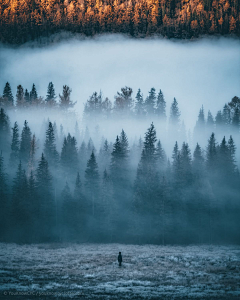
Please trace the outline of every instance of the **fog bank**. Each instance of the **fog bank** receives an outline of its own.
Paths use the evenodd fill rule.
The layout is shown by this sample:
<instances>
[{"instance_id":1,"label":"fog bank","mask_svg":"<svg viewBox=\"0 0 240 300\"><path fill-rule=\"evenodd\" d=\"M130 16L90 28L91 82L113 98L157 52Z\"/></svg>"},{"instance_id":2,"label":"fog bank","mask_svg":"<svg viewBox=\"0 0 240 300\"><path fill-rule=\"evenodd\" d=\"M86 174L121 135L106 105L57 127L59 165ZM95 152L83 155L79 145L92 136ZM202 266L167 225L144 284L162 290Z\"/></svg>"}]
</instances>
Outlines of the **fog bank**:
<instances>
[{"instance_id":1,"label":"fog bank","mask_svg":"<svg viewBox=\"0 0 240 300\"><path fill-rule=\"evenodd\" d=\"M76 109L81 117L83 109L83 104L94 91L102 91L104 95L113 100L116 93L121 87L126 85L132 87L134 98L138 88L141 88L145 99L151 87L155 87L157 91L162 88L167 104L167 113L169 113L170 104L175 96L178 101L180 110L187 126L193 128L200 108L203 104L206 112L209 108L214 115L225 103L230 101L233 96L240 95L240 41L227 38L216 39L212 40L208 39L185 43L156 39L135 40L119 36L110 35L88 40L73 39L43 48L26 46L19 48L12 48L0 45L0 95L7 80L10 84L15 95L18 83L29 90L34 82L40 95L45 96L48 83L52 80L58 93L60 93L64 84L69 85L72 89L72 100L77 102Z\"/></svg>"}]
</instances>

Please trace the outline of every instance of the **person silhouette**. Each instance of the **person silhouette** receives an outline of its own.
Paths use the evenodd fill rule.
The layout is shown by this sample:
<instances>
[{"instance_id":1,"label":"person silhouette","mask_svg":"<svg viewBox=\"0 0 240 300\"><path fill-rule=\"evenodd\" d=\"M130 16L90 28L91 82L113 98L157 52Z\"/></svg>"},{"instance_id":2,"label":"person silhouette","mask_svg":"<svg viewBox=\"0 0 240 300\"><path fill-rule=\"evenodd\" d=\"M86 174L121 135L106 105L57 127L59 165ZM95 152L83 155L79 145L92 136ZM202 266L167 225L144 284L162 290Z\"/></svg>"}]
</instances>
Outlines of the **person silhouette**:
<instances>
[{"instance_id":1,"label":"person silhouette","mask_svg":"<svg viewBox=\"0 0 240 300\"><path fill-rule=\"evenodd\" d=\"M118 257L119 266L121 266L122 260L122 256L120 251Z\"/></svg>"}]
</instances>

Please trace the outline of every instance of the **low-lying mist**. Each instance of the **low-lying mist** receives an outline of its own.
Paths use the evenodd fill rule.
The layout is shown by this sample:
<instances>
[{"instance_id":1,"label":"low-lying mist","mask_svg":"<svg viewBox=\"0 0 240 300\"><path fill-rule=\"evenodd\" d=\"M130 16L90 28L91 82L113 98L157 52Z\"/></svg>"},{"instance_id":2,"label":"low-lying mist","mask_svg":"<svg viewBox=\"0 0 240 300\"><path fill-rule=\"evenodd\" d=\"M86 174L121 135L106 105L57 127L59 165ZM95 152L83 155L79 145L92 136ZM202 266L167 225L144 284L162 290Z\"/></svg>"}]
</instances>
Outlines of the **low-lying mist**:
<instances>
[{"instance_id":1,"label":"low-lying mist","mask_svg":"<svg viewBox=\"0 0 240 300\"><path fill-rule=\"evenodd\" d=\"M103 95L113 100L116 93L122 86L132 86L134 96L140 87L145 97L153 86L163 91L167 104L167 113L174 96L178 100L181 113L187 127L193 127L200 108L203 104L206 111L210 109L214 115L220 107L231 100L235 95L240 96L240 73L239 69L240 61L240 41L228 38L213 39L205 39L186 43L169 41L161 39L152 39L136 40L117 35L110 35L87 40L69 39L50 46L42 47L33 44L15 48L0 45L0 91L2 91L6 81L10 82L14 93L18 84L29 90L34 82L39 94L45 97L48 83L52 80L57 91L61 91L64 84L69 85L72 89L72 99L77 102L76 109L82 117L83 105L94 91L102 91Z\"/></svg>"}]
</instances>

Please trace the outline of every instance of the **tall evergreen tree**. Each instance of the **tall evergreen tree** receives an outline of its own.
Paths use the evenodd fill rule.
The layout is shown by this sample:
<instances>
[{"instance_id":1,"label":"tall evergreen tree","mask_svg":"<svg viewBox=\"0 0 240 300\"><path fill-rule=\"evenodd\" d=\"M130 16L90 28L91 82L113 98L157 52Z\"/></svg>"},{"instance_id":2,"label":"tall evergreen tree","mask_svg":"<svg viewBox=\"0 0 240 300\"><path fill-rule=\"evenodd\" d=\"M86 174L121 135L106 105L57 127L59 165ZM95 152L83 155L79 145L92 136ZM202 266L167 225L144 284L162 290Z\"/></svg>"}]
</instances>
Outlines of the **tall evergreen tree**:
<instances>
[{"instance_id":1,"label":"tall evergreen tree","mask_svg":"<svg viewBox=\"0 0 240 300\"><path fill-rule=\"evenodd\" d=\"M31 131L26 120L25 120L23 129L21 135L20 149L19 154L21 160L23 164L26 164L28 162L30 154L31 146Z\"/></svg>"},{"instance_id":2,"label":"tall evergreen tree","mask_svg":"<svg viewBox=\"0 0 240 300\"><path fill-rule=\"evenodd\" d=\"M198 143L197 144L194 151L193 156L193 160L192 165L193 173L196 178L203 176L204 164L204 159L202 150Z\"/></svg>"},{"instance_id":3,"label":"tall evergreen tree","mask_svg":"<svg viewBox=\"0 0 240 300\"><path fill-rule=\"evenodd\" d=\"M3 93L3 98L5 105L5 106L10 107L14 105L14 99L12 93L11 87L9 83L10 82L7 82L4 88Z\"/></svg>"},{"instance_id":4,"label":"tall evergreen tree","mask_svg":"<svg viewBox=\"0 0 240 300\"><path fill-rule=\"evenodd\" d=\"M232 137L231 135L228 141L229 157L229 166L231 174L237 173L236 156L235 158L236 151L236 147Z\"/></svg>"},{"instance_id":5,"label":"tall evergreen tree","mask_svg":"<svg viewBox=\"0 0 240 300\"><path fill-rule=\"evenodd\" d=\"M133 103L132 96L132 89L129 87L123 87L125 88L121 88L121 92L117 92L117 94L115 97L114 107L115 113L116 113L121 116L124 117L130 114Z\"/></svg>"},{"instance_id":6,"label":"tall evergreen tree","mask_svg":"<svg viewBox=\"0 0 240 300\"><path fill-rule=\"evenodd\" d=\"M55 101L56 97L55 90L54 86L52 82L51 81L48 85L46 99L47 103L49 101Z\"/></svg>"},{"instance_id":7,"label":"tall evergreen tree","mask_svg":"<svg viewBox=\"0 0 240 300\"><path fill-rule=\"evenodd\" d=\"M111 163L110 167L112 183L113 183L114 195L116 202L120 201L121 195L122 194L125 201L129 201L129 194L130 190L129 181L130 180L129 175L128 165L129 151L129 146L127 137L123 129L120 135L120 138L117 136L116 140L113 146L113 150L111 154ZM124 190L122 190L122 186L125 186Z\"/></svg>"},{"instance_id":8,"label":"tall evergreen tree","mask_svg":"<svg viewBox=\"0 0 240 300\"><path fill-rule=\"evenodd\" d=\"M59 95L60 99L60 101L59 105L61 109L66 110L70 108L75 107L73 106L77 103L72 102L71 98L70 97L72 91L66 84L65 86L64 84L63 89L62 95Z\"/></svg>"},{"instance_id":9,"label":"tall evergreen tree","mask_svg":"<svg viewBox=\"0 0 240 300\"><path fill-rule=\"evenodd\" d=\"M184 142L182 146L181 153L180 152L181 166L182 178L187 185L189 185L191 184L192 176L192 163L191 152L187 143Z\"/></svg>"},{"instance_id":10,"label":"tall evergreen tree","mask_svg":"<svg viewBox=\"0 0 240 300\"><path fill-rule=\"evenodd\" d=\"M98 162L100 173L102 170L102 173L105 169L109 169L111 156L110 149L110 147L107 139L105 139L103 144L101 148L100 149L98 157Z\"/></svg>"},{"instance_id":11,"label":"tall evergreen tree","mask_svg":"<svg viewBox=\"0 0 240 300\"><path fill-rule=\"evenodd\" d=\"M216 118L215 116L215 121L216 129L219 133L222 129L222 127L224 123L223 120L222 112L219 110L217 113Z\"/></svg>"},{"instance_id":12,"label":"tall evergreen tree","mask_svg":"<svg viewBox=\"0 0 240 300\"><path fill-rule=\"evenodd\" d=\"M164 97L164 96L161 90L160 89L158 96L157 95L156 111L157 116L159 116L159 118L163 121L167 120L166 119L166 103Z\"/></svg>"},{"instance_id":13,"label":"tall evergreen tree","mask_svg":"<svg viewBox=\"0 0 240 300\"><path fill-rule=\"evenodd\" d=\"M91 201L91 210L93 217L95 214L95 208L97 204L98 197L99 183L99 176L98 167L94 153L93 151L87 163L87 167L85 171L85 186L86 192L90 201Z\"/></svg>"},{"instance_id":14,"label":"tall evergreen tree","mask_svg":"<svg viewBox=\"0 0 240 300\"><path fill-rule=\"evenodd\" d=\"M195 130L195 134L198 135L202 133L204 133L205 121L205 119L204 110L203 105L199 112L198 119L196 123Z\"/></svg>"},{"instance_id":15,"label":"tall evergreen tree","mask_svg":"<svg viewBox=\"0 0 240 300\"><path fill-rule=\"evenodd\" d=\"M180 112L178 107L178 103L176 99L175 97L171 106L170 113L170 124L175 127L179 125L180 121Z\"/></svg>"},{"instance_id":16,"label":"tall evergreen tree","mask_svg":"<svg viewBox=\"0 0 240 300\"><path fill-rule=\"evenodd\" d=\"M35 84L34 85L33 83L32 88L30 92L30 102L34 102L38 97L38 96Z\"/></svg>"},{"instance_id":17,"label":"tall evergreen tree","mask_svg":"<svg viewBox=\"0 0 240 300\"><path fill-rule=\"evenodd\" d=\"M139 88L136 96L135 108L135 112L137 117L141 117L145 115L144 104L143 96L140 89Z\"/></svg>"},{"instance_id":18,"label":"tall evergreen tree","mask_svg":"<svg viewBox=\"0 0 240 300\"><path fill-rule=\"evenodd\" d=\"M216 171L217 163L217 145L214 132L212 133L209 140L208 139L208 144L206 154L206 163L207 171L209 171L211 173Z\"/></svg>"},{"instance_id":19,"label":"tall evergreen tree","mask_svg":"<svg viewBox=\"0 0 240 300\"><path fill-rule=\"evenodd\" d=\"M62 166L67 173L71 174L75 170L74 174L78 168L78 156L77 143L75 137L72 137L69 133L68 136L64 138L64 140L61 153L61 162Z\"/></svg>"},{"instance_id":20,"label":"tall evergreen tree","mask_svg":"<svg viewBox=\"0 0 240 300\"><path fill-rule=\"evenodd\" d=\"M19 159L19 151L20 147L19 134L19 130L17 122L16 123L15 121L14 126L12 129L12 141L11 146L10 161L10 165L11 167L15 166Z\"/></svg>"},{"instance_id":21,"label":"tall evergreen tree","mask_svg":"<svg viewBox=\"0 0 240 300\"><path fill-rule=\"evenodd\" d=\"M17 86L16 102L17 107L19 107L20 108L25 106L25 101L26 103L25 99L24 90L22 86L20 85Z\"/></svg>"},{"instance_id":22,"label":"tall evergreen tree","mask_svg":"<svg viewBox=\"0 0 240 300\"><path fill-rule=\"evenodd\" d=\"M145 109L147 113L148 116L150 116L154 114L155 113L156 97L156 92L155 88L151 88L151 91L150 89L149 94L145 101Z\"/></svg>"},{"instance_id":23,"label":"tall evergreen tree","mask_svg":"<svg viewBox=\"0 0 240 300\"><path fill-rule=\"evenodd\" d=\"M150 127L145 134L144 144L140 161L138 166L134 189L135 189L135 208L139 211L144 212L145 208L148 212L153 206L155 201L156 195L156 190L158 183L157 184L156 159L156 142L157 140L156 135L156 131L153 122Z\"/></svg>"},{"instance_id":24,"label":"tall evergreen tree","mask_svg":"<svg viewBox=\"0 0 240 300\"><path fill-rule=\"evenodd\" d=\"M231 121L231 111L228 105L226 103L223 108L222 115L222 119L223 123L227 128L230 125Z\"/></svg>"},{"instance_id":25,"label":"tall evergreen tree","mask_svg":"<svg viewBox=\"0 0 240 300\"><path fill-rule=\"evenodd\" d=\"M10 140L10 123L8 115L6 114L4 109L2 107L0 110L0 151L3 151L3 155L4 154L9 152Z\"/></svg>"},{"instance_id":26,"label":"tall evergreen tree","mask_svg":"<svg viewBox=\"0 0 240 300\"><path fill-rule=\"evenodd\" d=\"M35 171L36 163L35 157L37 149L37 143L35 134L33 134L33 136L31 140L31 144L29 157L28 164L28 171L27 173L29 177L30 175L30 173Z\"/></svg>"},{"instance_id":27,"label":"tall evergreen tree","mask_svg":"<svg viewBox=\"0 0 240 300\"><path fill-rule=\"evenodd\" d=\"M235 131L239 132L240 126L240 110L237 106L234 110L234 112L232 120L232 126Z\"/></svg>"},{"instance_id":28,"label":"tall evergreen tree","mask_svg":"<svg viewBox=\"0 0 240 300\"><path fill-rule=\"evenodd\" d=\"M208 131L209 132L213 132L214 130L214 120L212 115L210 111L208 111L208 113L206 127Z\"/></svg>"},{"instance_id":29,"label":"tall evergreen tree","mask_svg":"<svg viewBox=\"0 0 240 300\"><path fill-rule=\"evenodd\" d=\"M30 102L30 94L27 89L25 89L24 98L27 104L31 103Z\"/></svg>"},{"instance_id":30,"label":"tall evergreen tree","mask_svg":"<svg viewBox=\"0 0 240 300\"><path fill-rule=\"evenodd\" d=\"M161 212L160 203L160 196L159 175L157 171L156 140L157 142L155 126L154 128L153 122L150 127L146 132L145 137L144 144L140 161L137 169L137 173L134 185L134 200L135 224L134 226L135 236L137 232L138 237L145 236L145 241L147 241L146 234L150 238L158 239L160 235L159 220L159 216Z\"/></svg>"},{"instance_id":31,"label":"tall evergreen tree","mask_svg":"<svg viewBox=\"0 0 240 300\"><path fill-rule=\"evenodd\" d=\"M159 166L159 170L163 171L161 172L165 171L167 164L167 159L166 154L163 148L162 147L160 140L157 142L156 153L157 161Z\"/></svg>"},{"instance_id":32,"label":"tall evergreen tree","mask_svg":"<svg viewBox=\"0 0 240 300\"><path fill-rule=\"evenodd\" d=\"M51 122L49 122L49 124L48 128L46 132L46 137L44 147L44 154L47 160L49 161L49 165L52 166L56 167L59 160L59 155L56 149L56 142L54 130L53 126Z\"/></svg>"}]
</instances>

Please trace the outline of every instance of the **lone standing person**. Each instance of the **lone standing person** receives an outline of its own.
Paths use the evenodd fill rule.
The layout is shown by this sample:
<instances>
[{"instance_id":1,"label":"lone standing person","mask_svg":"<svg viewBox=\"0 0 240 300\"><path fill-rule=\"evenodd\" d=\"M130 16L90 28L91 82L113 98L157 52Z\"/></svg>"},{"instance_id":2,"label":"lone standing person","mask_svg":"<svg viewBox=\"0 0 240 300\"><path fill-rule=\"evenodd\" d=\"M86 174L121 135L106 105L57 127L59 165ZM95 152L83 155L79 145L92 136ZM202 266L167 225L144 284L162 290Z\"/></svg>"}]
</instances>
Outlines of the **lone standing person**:
<instances>
[{"instance_id":1,"label":"lone standing person","mask_svg":"<svg viewBox=\"0 0 240 300\"><path fill-rule=\"evenodd\" d=\"M121 266L122 260L122 256L120 251L118 257L119 266Z\"/></svg>"}]
</instances>

